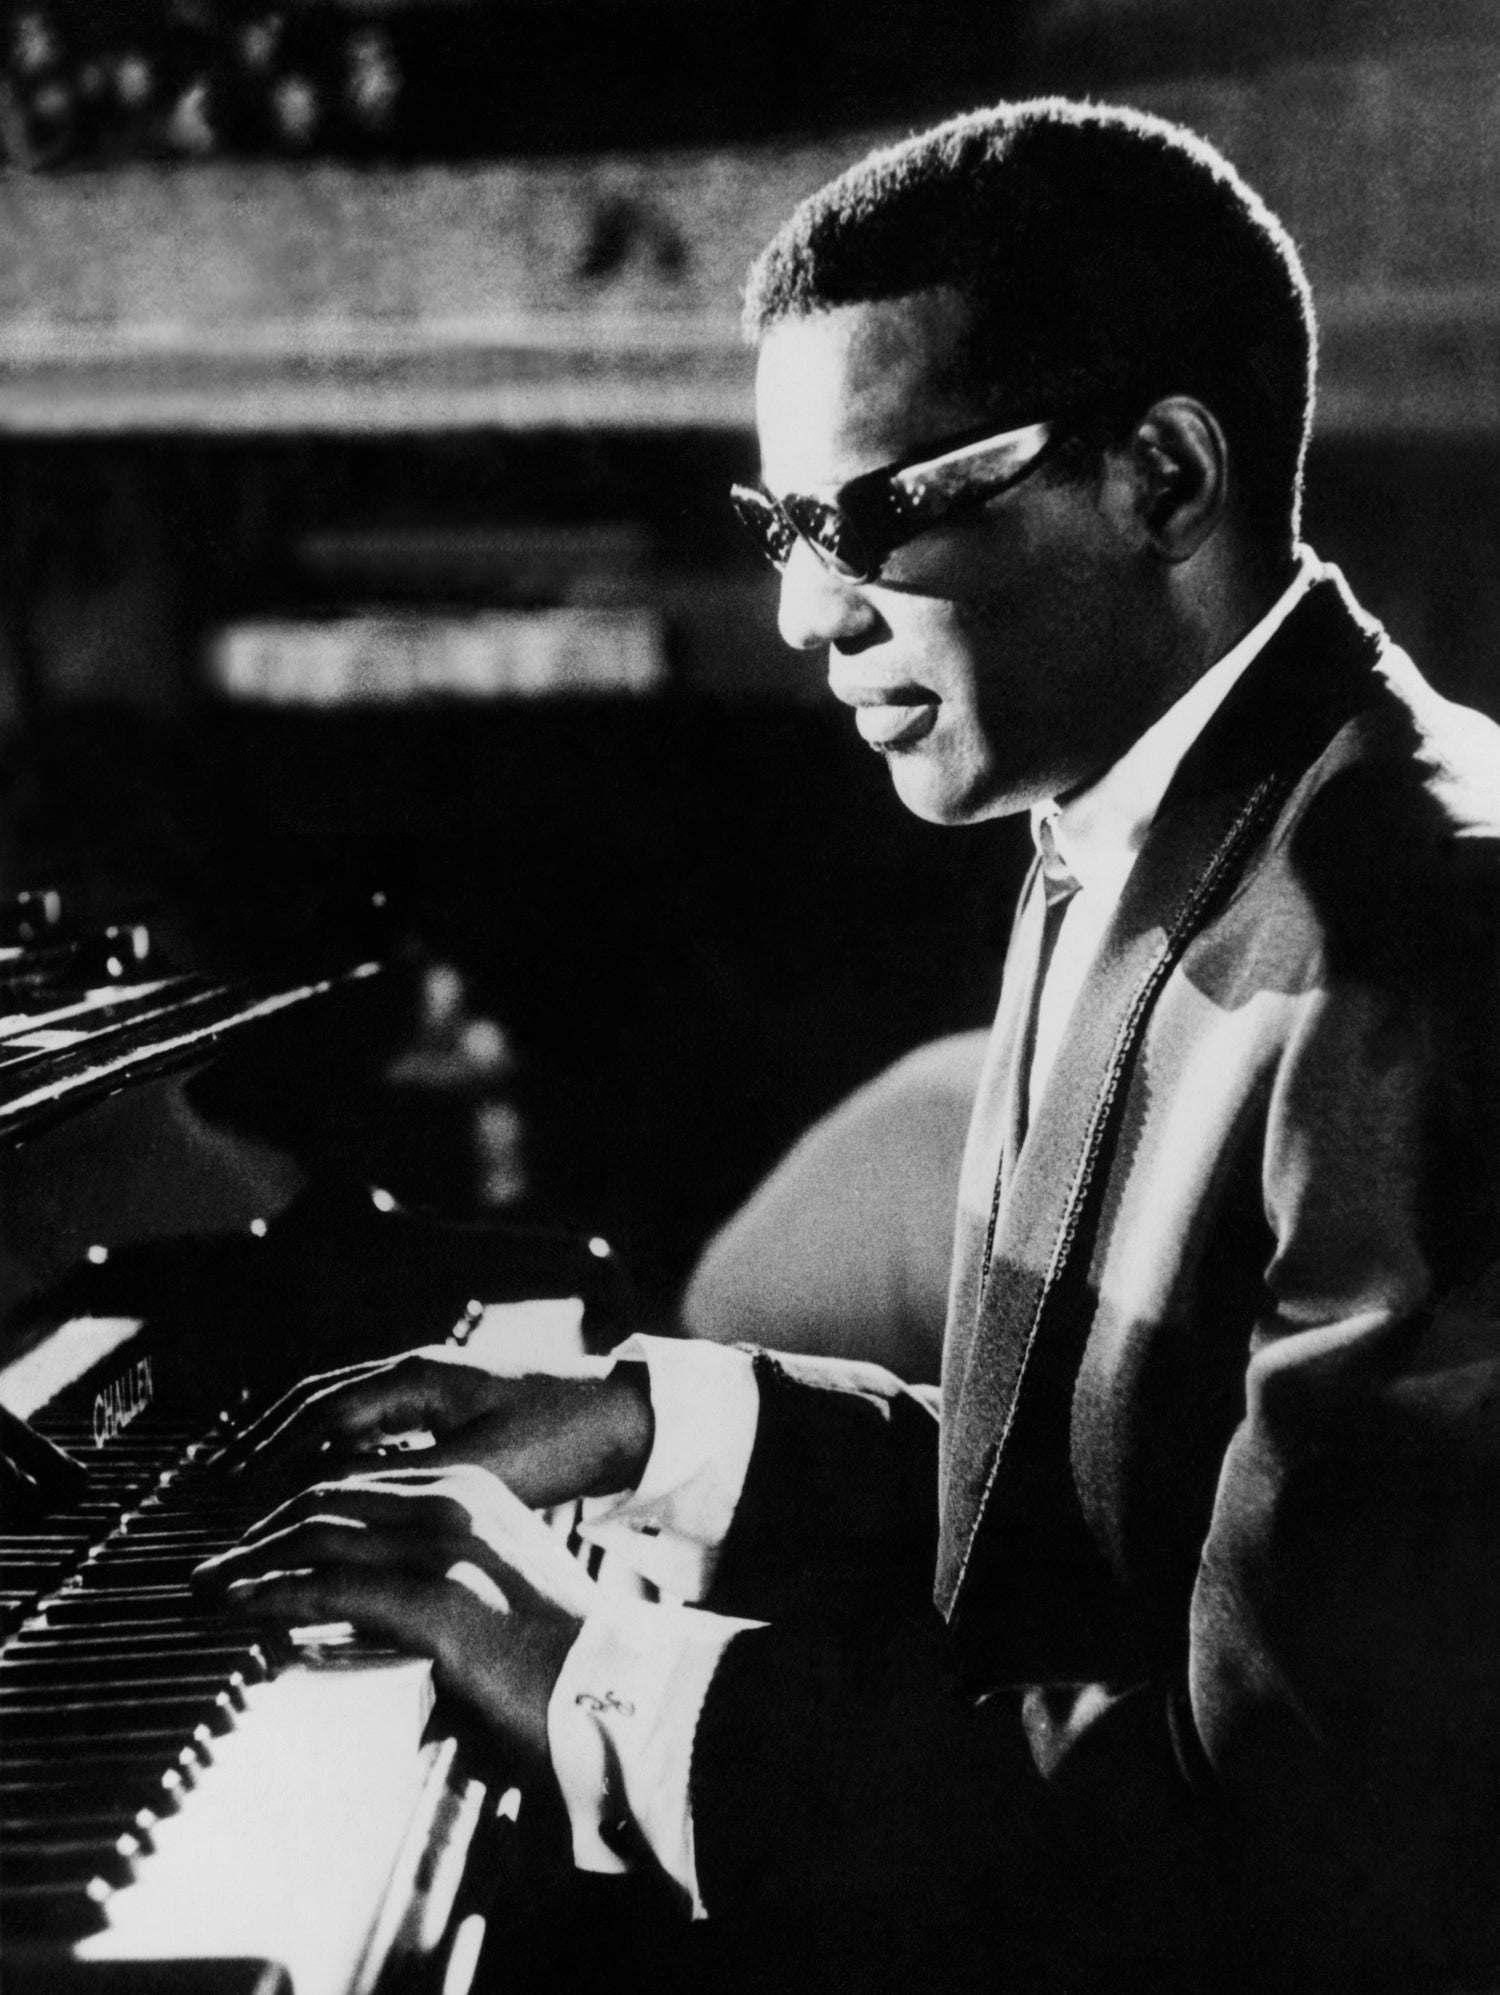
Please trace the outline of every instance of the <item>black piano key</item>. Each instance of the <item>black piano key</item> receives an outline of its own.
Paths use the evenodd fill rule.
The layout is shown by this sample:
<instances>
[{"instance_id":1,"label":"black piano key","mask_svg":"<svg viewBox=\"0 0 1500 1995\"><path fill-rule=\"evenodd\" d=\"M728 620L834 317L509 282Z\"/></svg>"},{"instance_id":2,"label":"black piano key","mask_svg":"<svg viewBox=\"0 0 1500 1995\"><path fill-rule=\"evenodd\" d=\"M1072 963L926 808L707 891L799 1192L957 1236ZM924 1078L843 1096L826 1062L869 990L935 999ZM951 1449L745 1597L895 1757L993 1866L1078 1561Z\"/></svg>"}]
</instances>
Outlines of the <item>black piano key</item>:
<instances>
[{"instance_id":1,"label":"black piano key","mask_svg":"<svg viewBox=\"0 0 1500 1995\"><path fill-rule=\"evenodd\" d=\"M171 1436L140 1433L138 1439L122 1435L101 1448L93 1447L75 1433L58 1438L58 1444L75 1457L84 1461L91 1470L107 1471L117 1466L161 1472L176 1465L182 1451L182 1443Z\"/></svg>"},{"instance_id":2,"label":"black piano key","mask_svg":"<svg viewBox=\"0 0 1500 1995\"><path fill-rule=\"evenodd\" d=\"M43 1838L7 1839L3 1877L7 1885L67 1884L84 1889L95 1876L116 1888L133 1880L145 1850L139 1838L127 1831L111 1836L50 1836Z\"/></svg>"},{"instance_id":3,"label":"black piano key","mask_svg":"<svg viewBox=\"0 0 1500 1995\"><path fill-rule=\"evenodd\" d=\"M27 1534L0 1534L0 1567L14 1555L40 1555L66 1557L80 1555L92 1542L87 1532L81 1529L65 1531L39 1531Z\"/></svg>"},{"instance_id":4,"label":"black piano key","mask_svg":"<svg viewBox=\"0 0 1500 1995\"><path fill-rule=\"evenodd\" d=\"M240 1707L245 1701L245 1673L226 1666L180 1668L152 1657L152 1668L117 1663L112 1673L93 1658L79 1671L60 1661L39 1670L0 1664L0 1712L51 1702L97 1702L101 1704L123 1704L144 1698L207 1696L221 1691Z\"/></svg>"},{"instance_id":5,"label":"black piano key","mask_svg":"<svg viewBox=\"0 0 1500 1995\"><path fill-rule=\"evenodd\" d=\"M0 1602L17 1630L38 1611L42 1601L55 1591L66 1578L67 1574L51 1574L24 1589L0 1586Z\"/></svg>"},{"instance_id":6,"label":"black piano key","mask_svg":"<svg viewBox=\"0 0 1500 1995\"><path fill-rule=\"evenodd\" d=\"M64 1808L50 1812L41 1809L0 1813L0 1848L56 1841L110 1840L124 1834L132 1835L143 1853L151 1853L160 1814L150 1809L95 1808L90 1811Z\"/></svg>"},{"instance_id":7,"label":"black piano key","mask_svg":"<svg viewBox=\"0 0 1500 1995\"><path fill-rule=\"evenodd\" d=\"M189 1505L210 1511L244 1505L244 1492L217 1475L209 1475L194 1465L165 1472L149 1498L150 1508L184 1512Z\"/></svg>"},{"instance_id":8,"label":"black piano key","mask_svg":"<svg viewBox=\"0 0 1500 1995\"><path fill-rule=\"evenodd\" d=\"M163 1814L180 1806L185 1793L194 1787L205 1763L196 1744L183 1745L178 1737L131 1746L129 1742L115 1738L100 1752L79 1753L73 1741L73 1751L59 1756L58 1750L10 1757L0 1769L0 1813L29 1804L66 1813L63 1803L75 1808L81 1795L97 1806L146 1807Z\"/></svg>"},{"instance_id":9,"label":"black piano key","mask_svg":"<svg viewBox=\"0 0 1500 1995\"><path fill-rule=\"evenodd\" d=\"M179 1765L162 1766L155 1758L77 1762L82 1771L71 1782L54 1774L28 1778L0 1766L0 1816L60 1820L78 1813L81 1807L118 1821L123 1829L143 1812L156 1819L177 1813L196 1781L197 1763L194 1758L191 1774Z\"/></svg>"},{"instance_id":10,"label":"black piano key","mask_svg":"<svg viewBox=\"0 0 1500 1995\"><path fill-rule=\"evenodd\" d=\"M234 1543L242 1535L251 1518L237 1514L220 1519L206 1517L194 1511L181 1512L154 1508L139 1510L123 1521L110 1541L111 1548L127 1551L139 1549L185 1547L198 1544Z\"/></svg>"},{"instance_id":11,"label":"black piano key","mask_svg":"<svg viewBox=\"0 0 1500 1995\"><path fill-rule=\"evenodd\" d=\"M257 1519L252 1513L221 1520L200 1520L192 1530L155 1529L146 1530L116 1536L98 1550L122 1557L188 1555L206 1557L240 1543Z\"/></svg>"},{"instance_id":12,"label":"black piano key","mask_svg":"<svg viewBox=\"0 0 1500 1995\"><path fill-rule=\"evenodd\" d=\"M104 1906L111 1888L100 1879L97 1891L71 1881L13 1885L0 1878L0 1927L9 1948L19 1942L44 1938L56 1941L80 1939L101 1929L105 1922Z\"/></svg>"},{"instance_id":13,"label":"black piano key","mask_svg":"<svg viewBox=\"0 0 1500 1995\"><path fill-rule=\"evenodd\" d=\"M269 1673L272 1663L270 1648L261 1639L222 1624L184 1629L149 1624L144 1630L98 1633L85 1627L33 1628L22 1633L0 1653L0 1671L70 1665L83 1670L96 1662L149 1671L153 1667L237 1667L256 1680Z\"/></svg>"},{"instance_id":14,"label":"black piano key","mask_svg":"<svg viewBox=\"0 0 1500 1995\"><path fill-rule=\"evenodd\" d=\"M83 1566L76 1573L79 1587L87 1591L116 1591L165 1585L185 1587L194 1569L210 1552L206 1549L192 1549L155 1555L147 1554L131 1557L118 1554L112 1549Z\"/></svg>"},{"instance_id":15,"label":"black piano key","mask_svg":"<svg viewBox=\"0 0 1500 1995\"><path fill-rule=\"evenodd\" d=\"M147 1711L137 1723L127 1713L94 1725L85 1735L89 1751L85 1762L131 1758L165 1767L177 1766L194 1777L211 1760L213 1735L206 1721L179 1713L164 1713L157 1723ZM58 1782L73 1782L80 1735L76 1728L62 1727L27 1727L0 1763L0 1779L14 1775L46 1779L54 1768Z\"/></svg>"},{"instance_id":16,"label":"black piano key","mask_svg":"<svg viewBox=\"0 0 1500 1995\"><path fill-rule=\"evenodd\" d=\"M185 1691L212 1686L226 1689L237 1683L242 1690L247 1677L232 1655L199 1657L191 1653L132 1654L113 1658L94 1653L75 1660L60 1652L29 1663L24 1656L0 1658L0 1710L49 1695L71 1701L97 1697L109 1702L158 1694L174 1685Z\"/></svg>"},{"instance_id":17,"label":"black piano key","mask_svg":"<svg viewBox=\"0 0 1500 1995\"><path fill-rule=\"evenodd\" d=\"M114 1461L155 1461L166 1467L174 1464L199 1437L199 1432L179 1423L151 1423L149 1417L140 1417L125 1430L100 1446L91 1420L35 1414L28 1423L48 1440L90 1465Z\"/></svg>"},{"instance_id":18,"label":"black piano key","mask_svg":"<svg viewBox=\"0 0 1500 1995\"><path fill-rule=\"evenodd\" d=\"M271 1673L276 1663L271 1643L260 1640L241 1640L225 1625L182 1630L149 1623L138 1629L108 1629L102 1634L89 1628L27 1629L0 1652L0 1671L25 1670L34 1674L53 1666L77 1667L84 1674L96 1664L104 1665L107 1680L112 1664L132 1673L137 1670L212 1667L241 1670L253 1682Z\"/></svg>"},{"instance_id":19,"label":"black piano key","mask_svg":"<svg viewBox=\"0 0 1500 1995\"><path fill-rule=\"evenodd\" d=\"M104 1482L157 1477L171 1467L177 1451L172 1444L137 1445L118 1443L104 1450L92 1450L73 1436L56 1437L56 1444L73 1458L83 1463L94 1487Z\"/></svg>"},{"instance_id":20,"label":"black piano key","mask_svg":"<svg viewBox=\"0 0 1500 1995\"><path fill-rule=\"evenodd\" d=\"M252 1520L243 1518L227 1520L196 1520L191 1528L173 1528L169 1514L138 1512L128 1528L121 1528L102 1544L95 1547L89 1556L95 1559L132 1560L153 1557L189 1557L198 1546L204 1548L204 1552L238 1542Z\"/></svg>"},{"instance_id":21,"label":"black piano key","mask_svg":"<svg viewBox=\"0 0 1500 1995\"><path fill-rule=\"evenodd\" d=\"M122 1698L53 1696L36 1699L0 1692L0 1733L6 1741L6 1763L10 1763L12 1747L24 1752L43 1740L65 1743L85 1737L96 1745L117 1737L139 1738L145 1731L180 1741L195 1737L200 1727L213 1736L230 1730L235 1718L235 1705L226 1691L215 1685L207 1689L143 1694L138 1688Z\"/></svg>"},{"instance_id":22,"label":"black piano key","mask_svg":"<svg viewBox=\"0 0 1500 1995\"><path fill-rule=\"evenodd\" d=\"M38 1667L0 1663L0 1712L64 1698L85 1698L106 1705L120 1705L147 1694L179 1696L223 1691L236 1709L245 1709L246 1675L237 1667L182 1668L151 1657L149 1667L109 1662L92 1657L81 1668L57 1660Z\"/></svg>"},{"instance_id":23,"label":"black piano key","mask_svg":"<svg viewBox=\"0 0 1500 1995\"><path fill-rule=\"evenodd\" d=\"M137 1765L147 1770L176 1768L191 1784L211 1757L211 1737L206 1726L146 1722L132 1725L127 1721L104 1725L81 1743L75 1733L71 1738L30 1737L17 1741L0 1762L0 1782L17 1780L85 1789L92 1770L96 1769L107 1775L116 1766Z\"/></svg>"},{"instance_id":24,"label":"black piano key","mask_svg":"<svg viewBox=\"0 0 1500 1995\"><path fill-rule=\"evenodd\" d=\"M288 1974L278 1962L245 1958L122 1960L79 1960L63 1957L55 1946L7 1951L5 1995L295 1995Z\"/></svg>"},{"instance_id":25,"label":"black piano key","mask_svg":"<svg viewBox=\"0 0 1500 1995\"><path fill-rule=\"evenodd\" d=\"M101 1475L92 1480L88 1500L70 1508L68 1514L81 1528L93 1533L96 1541L105 1537L116 1528L123 1512L135 1510L151 1491L151 1479L134 1476L124 1480L113 1476Z\"/></svg>"},{"instance_id":26,"label":"black piano key","mask_svg":"<svg viewBox=\"0 0 1500 1995\"><path fill-rule=\"evenodd\" d=\"M117 1527L122 1512L134 1502L134 1491L122 1498L106 1493L101 1500L71 1507L69 1514L71 1520L76 1521L80 1529L90 1534L91 1542L100 1542Z\"/></svg>"},{"instance_id":27,"label":"black piano key","mask_svg":"<svg viewBox=\"0 0 1500 1995\"><path fill-rule=\"evenodd\" d=\"M80 1608L98 1602L98 1593L67 1589L47 1599L37 1618L0 1652L3 1657L66 1646L79 1653L88 1645L118 1644L122 1648L219 1647L265 1639L263 1635L242 1624L194 1613L192 1617L148 1616L142 1626L125 1627L109 1612L94 1618L79 1610L56 1622L51 1619L53 1607L60 1601L71 1601Z\"/></svg>"},{"instance_id":28,"label":"black piano key","mask_svg":"<svg viewBox=\"0 0 1500 1995\"><path fill-rule=\"evenodd\" d=\"M41 1599L63 1589L79 1567L80 1561L75 1559L65 1562L53 1562L47 1570L17 1568L13 1571L0 1572L0 1596L10 1599Z\"/></svg>"},{"instance_id":29,"label":"black piano key","mask_svg":"<svg viewBox=\"0 0 1500 1995\"><path fill-rule=\"evenodd\" d=\"M202 1608L186 1585L132 1589L78 1589L48 1599L45 1610L48 1624L56 1627L160 1622L223 1628L222 1616Z\"/></svg>"}]
</instances>

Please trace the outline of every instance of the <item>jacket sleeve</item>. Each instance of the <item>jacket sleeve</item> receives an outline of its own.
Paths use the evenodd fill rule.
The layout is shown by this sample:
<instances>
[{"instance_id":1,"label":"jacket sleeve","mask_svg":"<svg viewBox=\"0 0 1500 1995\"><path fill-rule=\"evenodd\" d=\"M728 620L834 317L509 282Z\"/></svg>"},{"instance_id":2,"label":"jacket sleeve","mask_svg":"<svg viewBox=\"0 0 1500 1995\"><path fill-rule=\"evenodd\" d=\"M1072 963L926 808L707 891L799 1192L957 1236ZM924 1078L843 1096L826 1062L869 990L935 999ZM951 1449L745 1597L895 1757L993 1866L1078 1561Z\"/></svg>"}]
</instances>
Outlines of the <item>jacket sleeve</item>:
<instances>
[{"instance_id":1,"label":"jacket sleeve","mask_svg":"<svg viewBox=\"0 0 1500 1995\"><path fill-rule=\"evenodd\" d=\"M875 1364L761 1352L754 1359L760 1406L754 1451L706 1605L720 1612L774 1620L815 1610L820 1616L923 1607L930 1600L937 1531L937 1421L934 1389L908 1386Z\"/></svg>"},{"instance_id":2,"label":"jacket sleeve","mask_svg":"<svg viewBox=\"0 0 1500 1995\"><path fill-rule=\"evenodd\" d=\"M1148 1692L1119 1698L1105 1716L1109 1751L1054 1778L1033 1751L1039 1693L1001 1692L976 1702L956 1675L948 1633L933 1610L926 1615L777 1625L735 1636L709 1688L693 1745L690 1792L699 1893L710 1920L763 1930L783 1920L801 1948L839 1936L841 1985L898 1989L1083 1988L1120 1986L1121 1959L1129 1958L1132 1987L1214 1987L1219 1928L1209 1818L1180 1764L1164 1701Z\"/></svg>"},{"instance_id":3,"label":"jacket sleeve","mask_svg":"<svg viewBox=\"0 0 1500 1995\"><path fill-rule=\"evenodd\" d=\"M1203 1957L1214 1919L1201 1799L1183 1773L1165 1704L1146 1696L1122 1699L1107 1716L1112 1745L1102 1779L1084 1768L1058 1782L1033 1750L1037 1710L1016 1691L976 1701L931 1595L935 1532L936 1426L922 1402L891 1386L850 1392L844 1369L760 1356L761 1424L750 1474L709 1606L767 1616L772 1625L735 1636L712 1678L692 1746L690 1797L699 1895L716 1930L743 1931L762 1956L769 1928L781 1934L805 1986L810 1949L824 1948L847 1986L987 1988L1000 1970L1029 1987L1066 1969L1078 1986L1113 1968L1125 1943L1144 1970L1160 1953L1161 1986Z\"/></svg>"}]
</instances>

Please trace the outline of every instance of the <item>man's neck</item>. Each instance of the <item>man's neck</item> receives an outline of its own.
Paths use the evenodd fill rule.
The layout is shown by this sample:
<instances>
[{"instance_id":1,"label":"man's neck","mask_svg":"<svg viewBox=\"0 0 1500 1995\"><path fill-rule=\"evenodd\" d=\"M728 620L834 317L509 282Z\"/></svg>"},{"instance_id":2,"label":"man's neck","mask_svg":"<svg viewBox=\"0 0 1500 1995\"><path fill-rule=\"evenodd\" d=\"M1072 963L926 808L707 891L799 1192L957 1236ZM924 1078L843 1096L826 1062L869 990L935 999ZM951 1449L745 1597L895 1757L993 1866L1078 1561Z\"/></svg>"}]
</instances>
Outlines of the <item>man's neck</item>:
<instances>
[{"instance_id":1,"label":"man's neck","mask_svg":"<svg viewBox=\"0 0 1500 1995\"><path fill-rule=\"evenodd\" d=\"M1296 577L1303 550L1293 537L1270 541L1230 529L1216 540L1216 558L1199 573L1183 573L1182 580L1204 623L1209 649L1201 664L1205 671L1226 654L1270 609Z\"/></svg>"},{"instance_id":2,"label":"man's neck","mask_svg":"<svg viewBox=\"0 0 1500 1995\"><path fill-rule=\"evenodd\" d=\"M1178 762L1239 677L1290 615L1318 572L1314 558L1304 553L1293 564L1282 588L1218 656L1192 675L1182 691L1139 731L1131 744L1098 776L1058 797L1050 812L1060 811L1073 836L1083 835L1092 844L1114 842L1133 851L1154 812ZM1033 813L1034 822L1048 807L1039 805Z\"/></svg>"},{"instance_id":3,"label":"man's neck","mask_svg":"<svg viewBox=\"0 0 1500 1995\"><path fill-rule=\"evenodd\" d=\"M1182 699L1197 682L1233 652L1273 609L1300 573L1301 551L1289 543L1284 549L1226 552L1219 561L1196 570L1185 568L1173 577L1173 621L1179 638L1155 682L1153 699L1140 716L1132 739L1139 739Z\"/></svg>"}]
</instances>

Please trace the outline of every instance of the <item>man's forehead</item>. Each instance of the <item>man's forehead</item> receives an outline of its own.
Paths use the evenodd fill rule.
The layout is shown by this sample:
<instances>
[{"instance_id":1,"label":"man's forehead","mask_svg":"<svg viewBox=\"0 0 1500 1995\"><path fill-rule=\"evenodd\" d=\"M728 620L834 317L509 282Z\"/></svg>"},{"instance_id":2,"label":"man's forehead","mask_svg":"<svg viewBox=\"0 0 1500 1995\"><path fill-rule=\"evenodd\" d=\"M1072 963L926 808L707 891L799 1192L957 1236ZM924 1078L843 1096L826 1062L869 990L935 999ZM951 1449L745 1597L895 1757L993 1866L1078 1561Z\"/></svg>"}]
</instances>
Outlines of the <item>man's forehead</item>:
<instances>
[{"instance_id":1,"label":"man's forehead","mask_svg":"<svg viewBox=\"0 0 1500 1995\"><path fill-rule=\"evenodd\" d=\"M839 483L983 417L979 397L960 367L972 308L957 291L935 289L780 321L763 338L757 375L757 417L763 472L773 490L811 489Z\"/></svg>"}]
</instances>

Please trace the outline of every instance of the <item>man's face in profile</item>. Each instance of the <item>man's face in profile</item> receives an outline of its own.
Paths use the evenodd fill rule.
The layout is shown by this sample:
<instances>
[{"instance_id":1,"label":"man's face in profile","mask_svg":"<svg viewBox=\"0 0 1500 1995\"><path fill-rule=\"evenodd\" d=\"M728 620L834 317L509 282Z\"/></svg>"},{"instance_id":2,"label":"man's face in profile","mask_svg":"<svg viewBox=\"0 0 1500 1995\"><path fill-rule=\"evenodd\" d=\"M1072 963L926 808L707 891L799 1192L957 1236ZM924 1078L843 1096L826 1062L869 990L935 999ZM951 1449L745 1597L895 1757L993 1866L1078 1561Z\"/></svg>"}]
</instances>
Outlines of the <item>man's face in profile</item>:
<instances>
[{"instance_id":1,"label":"man's face in profile","mask_svg":"<svg viewBox=\"0 0 1500 1995\"><path fill-rule=\"evenodd\" d=\"M805 542L797 541L781 579L780 628L787 643L806 650L828 646L830 688L854 710L861 738L887 758L898 794L915 815L953 825L1013 812L1076 787L1101 771L1132 739L1152 621L1142 596L1146 584L1120 478L1106 470L1071 479L1046 465L977 511L934 526L890 555L875 582L854 583L830 572ZM955 291L933 290L777 322L763 339L757 381L757 414L764 484L776 496L796 492L831 500L841 484L985 422L989 409L958 363L969 307ZM1059 411L1016 410L1010 421L1044 420Z\"/></svg>"}]
</instances>

